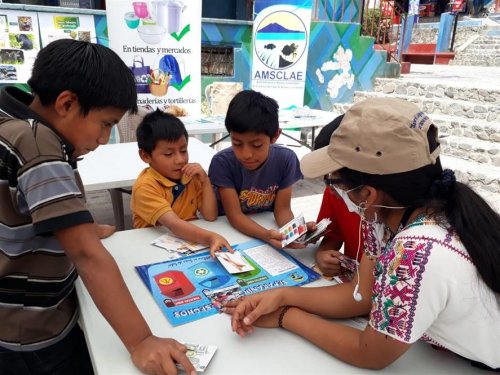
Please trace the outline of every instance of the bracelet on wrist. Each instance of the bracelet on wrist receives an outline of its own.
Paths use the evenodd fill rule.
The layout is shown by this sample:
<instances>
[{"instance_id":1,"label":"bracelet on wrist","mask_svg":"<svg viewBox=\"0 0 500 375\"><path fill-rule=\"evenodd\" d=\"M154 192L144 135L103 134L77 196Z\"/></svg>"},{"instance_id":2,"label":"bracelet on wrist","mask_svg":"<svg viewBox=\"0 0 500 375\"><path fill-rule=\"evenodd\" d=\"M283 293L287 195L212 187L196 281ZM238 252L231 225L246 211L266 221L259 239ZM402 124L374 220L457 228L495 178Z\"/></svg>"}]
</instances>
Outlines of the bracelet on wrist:
<instances>
[{"instance_id":1,"label":"bracelet on wrist","mask_svg":"<svg viewBox=\"0 0 500 375\"><path fill-rule=\"evenodd\" d=\"M279 316L278 323L278 327L280 328L284 328L283 325L283 321L284 317L287 312L292 306L288 305L286 305L281 311Z\"/></svg>"}]
</instances>

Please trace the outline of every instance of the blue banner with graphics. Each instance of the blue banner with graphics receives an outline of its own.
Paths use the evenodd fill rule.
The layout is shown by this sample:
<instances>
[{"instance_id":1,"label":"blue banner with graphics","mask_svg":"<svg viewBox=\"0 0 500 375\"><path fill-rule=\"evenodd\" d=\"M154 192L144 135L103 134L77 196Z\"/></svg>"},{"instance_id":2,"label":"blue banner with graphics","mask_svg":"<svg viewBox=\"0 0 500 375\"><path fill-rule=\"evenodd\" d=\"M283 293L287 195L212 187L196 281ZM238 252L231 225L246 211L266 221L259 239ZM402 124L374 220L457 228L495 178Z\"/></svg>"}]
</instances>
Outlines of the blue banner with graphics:
<instances>
[{"instance_id":1,"label":"blue banner with graphics","mask_svg":"<svg viewBox=\"0 0 500 375\"><path fill-rule=\"evenodd\" d=\"M259 91L277 100L281 108L288 108L292 106L301 107L303 103L309 41L309 34L311 18L312 0L256 0L254 4L253 49L252 84L252 89Z\"/></svg>"}]
</instances>

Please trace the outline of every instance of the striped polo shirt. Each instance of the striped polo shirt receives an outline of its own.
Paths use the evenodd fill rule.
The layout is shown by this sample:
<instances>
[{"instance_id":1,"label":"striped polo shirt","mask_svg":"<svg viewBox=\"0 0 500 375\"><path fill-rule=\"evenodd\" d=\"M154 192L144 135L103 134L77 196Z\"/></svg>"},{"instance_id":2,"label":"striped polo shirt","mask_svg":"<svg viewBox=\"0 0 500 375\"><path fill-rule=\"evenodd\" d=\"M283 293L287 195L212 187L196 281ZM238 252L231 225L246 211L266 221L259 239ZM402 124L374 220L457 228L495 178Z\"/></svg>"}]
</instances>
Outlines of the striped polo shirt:
<instances>
[{"instance_id":1,"label":"striped polo shirt","mask_svg":"<svg viewBox=\"0 0 500 375\"><path fill-rule=\"evenodd\" d=\"M78 319L74 282L77 276L75 268L53 235L55 231L94 221L86 207L81 180L76 172L76 163L71 158L72 147L28 107L34 97L18 89L10 87L0 91L0 346L17 351L37 350L53 344L62 339L71 329Z\"/></svg>"}]
</instances>

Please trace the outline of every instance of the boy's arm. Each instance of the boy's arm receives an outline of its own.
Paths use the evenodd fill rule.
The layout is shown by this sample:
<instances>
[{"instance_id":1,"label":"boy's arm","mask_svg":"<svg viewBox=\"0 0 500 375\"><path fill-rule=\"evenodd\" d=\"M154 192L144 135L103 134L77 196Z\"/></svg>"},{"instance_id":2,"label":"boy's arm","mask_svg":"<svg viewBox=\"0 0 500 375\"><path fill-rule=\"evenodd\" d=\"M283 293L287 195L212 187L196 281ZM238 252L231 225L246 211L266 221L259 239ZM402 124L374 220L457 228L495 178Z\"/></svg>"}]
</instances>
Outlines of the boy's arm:
<instances>
[{"instance_id":1,"label":"boy's arm","mask_svg":"<svg viewBox=\"0 0 500 375\"><path fill-rule=\"evenodd\" d=\"M238 196L235 189L219 187L219 191L226 216L231 225L239 231L249 236L263 240L278 248L281 248L281 244L282 236L277 230L269 230L263 227L242 212Z\"/></svg>"},{"instance_id":2,"label":"boy's arm","mask_svg":"<svg viewBox=\"0 0 500 375\"><path fill-rule=\"evenodd\" d=\"M169 229L177 236L185 240L200 243L209 246L212 256L215 251L223 250L221 249L225 246L229 251L233 251L231 247L225 238L214 232L206 230L179 218L173 211L169 211L160 216L157 222Z\"/></svg>"},{"instance_id":3,"label":"boy's arm","mask_svg":"<svg viewBox=\"0 0 500 375\"><path fill-rule=\"evenodd\" d=\"M191 176L199 181L201 185L201 197L202 203L199 209L204 219L208 221L214 221L218 216L218 211L217 202L210 179L206 173L203 169L200 164L196 163L188 163L183 167L183 171L187 176Z\"/></svg>"},{"instance_id":4,"label":"boy's arm","mask_svg":"<svg viewBox=\"0 0 500 375\"><path fill-rule=\"evenodd\" d=\"M193 367L185 355L186 347L171 339L160 339L153 336L149 327L140 313L127 288L115 261L99 240L95 224L88 223L56 231L55 236L64 249L67 256L71 259L97 307L115 331L131 355L135 365L143 372L152 373L157 368L175 368L175 362L179 362L191 373L195 373Z\"/></svg>"},{"instance_id":5,"label":"boy's arm","mask_svg":"<svg viewBox=\"0 0 500 375\"><path fill-rule=\"evenodd\" d=\"M274 214L277 225L281 227L286 224L294 218L294 215L291 209L292 185L287 188L278 190L275 200L274 209Z\"/></svg>"},{"instance_id":6,"label":"boy's arm","mask_svg":"<svg viewBox=\"0 0 500 375\"><path fill-rule=\"evenodd\" d=\"M208 221L212 221L216 220L218 216L218 212L217 201L211 182L208 175L205 180L201 183L202 189L202 204L200 208L200 211L204 219Z\"/></svg>"}]
</instances>

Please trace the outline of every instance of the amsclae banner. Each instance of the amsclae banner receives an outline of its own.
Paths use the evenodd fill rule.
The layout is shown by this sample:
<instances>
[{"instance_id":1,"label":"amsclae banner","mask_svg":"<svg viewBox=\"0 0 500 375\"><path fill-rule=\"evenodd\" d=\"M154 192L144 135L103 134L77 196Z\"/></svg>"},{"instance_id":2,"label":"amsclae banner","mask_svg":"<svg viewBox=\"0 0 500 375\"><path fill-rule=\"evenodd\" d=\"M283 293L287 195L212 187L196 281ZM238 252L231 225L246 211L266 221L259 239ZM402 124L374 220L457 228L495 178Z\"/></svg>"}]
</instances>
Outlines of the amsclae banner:
<instances>
[{"instance_id":1,"label":"amsclae banner","mask_svg":"<svg viewBox=\"0 0 500 375\"><path fill-rule=\"evenodd\" d=\"M274 98L279 102L280 108L287 108L291 106L301 107L303 103L304 90L305 84L311 15L312 0L256 0L254 4L254 11L255 15L253 31L253 49L252 88Z\"/></svg>"},{"instance_id":2,"label":"amsclae banner","mask_svg":"<svg viewBox=\"0 0 500 375\"><path fill-rule=\"evenodd\" d=\"M109 0L106 4L110 48L117 52L130 68L135 77L139 105L149 105L156 109L171 105L179 105L191 115L198 115L201 111L200 99L201 72L201 0L182 1L178 0L155 0L147 1L119 0Z\"/></svg>"},{"instance_id":3,"label":"amsclae banner","mask_svg":"<svg viewBox=\"0 0 500 375\"><path fill-rule=\"evenodd\" d=\"M30 76L35 57L40 49L40 43L37 13L33 12L27 12L20 10L12 10L0 9L0 83L26 83Z\"/></svg>"}]
</instances>

